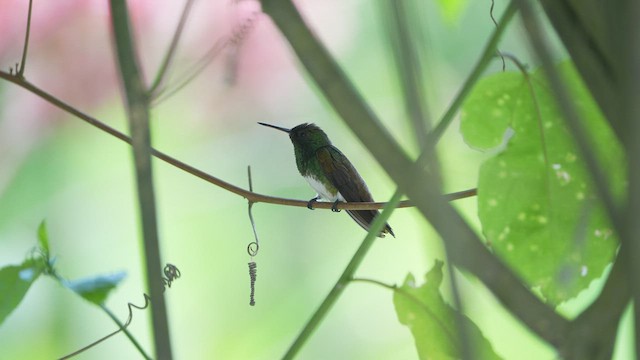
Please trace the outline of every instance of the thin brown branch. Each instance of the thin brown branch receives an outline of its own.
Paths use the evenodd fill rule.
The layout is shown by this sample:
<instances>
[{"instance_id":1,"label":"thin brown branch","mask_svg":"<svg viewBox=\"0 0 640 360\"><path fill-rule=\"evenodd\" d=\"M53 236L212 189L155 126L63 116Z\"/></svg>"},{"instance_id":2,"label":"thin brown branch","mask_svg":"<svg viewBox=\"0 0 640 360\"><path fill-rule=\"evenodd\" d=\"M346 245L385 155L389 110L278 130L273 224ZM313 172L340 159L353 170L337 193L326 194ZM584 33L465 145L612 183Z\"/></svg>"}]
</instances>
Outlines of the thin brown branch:
<instances>
[{"instance_id":1,"label":"thin brown branch","mask_svg":"<svg viewBox=\"0 0 640 360\"><path fill-rule=\"evenodd\" d=\"M152 147L151 152L153 156L190 174L237 195L241 196L254 203L266 203L280 205L300 207L307 207L308 200L299 200L277 197L256 193L231 184L172 157ZM93 126L131 145L131 139L125 134L86 114L27 81L4 71L0 71L0 78L15 84L29 91L55 106L75 116ZM384 202L363 202L359 203L339 203L336 208L343 210L372 210L381 209L387 204ZM477 192L475 188L443 195L447 201L452 201L475 196ZM322 202L314 203L314 209L331 209L334 203ZM405 200L400 203L399 208L413 207L414 203L409 200Z\"/></svg>"},{"instance_id":2,"label":"thin brown branch","mask_svg":"<svg viewBox=\"0 0 640 360\"><path fill-rule=\"evenodd\" d=\"M155 97L157 91L160 87L165 79L169 68L175 56L177 47L185 26L188 17L193 4L195 0L186 0L179 22L166 54L153 82L148 91L150 98Z\"/></svg>"},{"instance_id":3,"label":"thin brown branch","mask_svg":"<svg viewBox=\"0 0 640 360\"><path fill-rule=\"evenodd\" d=\"M31 22L32 8L32 0L29 1L27 22L25 34L25 38L21 61L18 68L16 69L18 78L24 78L24 74L26 63L27 54L30 35Z\"/></svg>"}]
</instances>

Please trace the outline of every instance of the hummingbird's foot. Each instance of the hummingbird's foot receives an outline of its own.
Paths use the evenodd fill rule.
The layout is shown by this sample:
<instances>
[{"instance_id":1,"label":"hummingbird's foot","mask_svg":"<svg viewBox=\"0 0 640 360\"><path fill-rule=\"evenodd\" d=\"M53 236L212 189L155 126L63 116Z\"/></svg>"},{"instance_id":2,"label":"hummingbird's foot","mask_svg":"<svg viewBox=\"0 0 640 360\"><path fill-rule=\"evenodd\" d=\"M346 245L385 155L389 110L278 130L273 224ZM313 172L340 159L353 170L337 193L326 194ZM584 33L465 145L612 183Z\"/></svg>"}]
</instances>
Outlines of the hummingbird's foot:
<instances>
[{"instance_id":1,"label":"hummingbird's foot","mask_svg":"<svg viewBox=\"0 0 640 360\"><path fill-rule=\"evenodd\" d=\"M333 204L331 209L333 213L334 212L340 212L341 210L337 208L337 206L340 201L341 200L336 200Z\"/></svg>"},{"instance_id":2,"label":"hummingbird's foot","mask_svg":"<svg viewBox=\"0 0 640 360\"><path fill-rule=\"evenodd\" d=\"M307 204L307 208L311 210L316 210L313 207L313 203L318 202L316 201L320 198L319 197L315 197L315 198L310 199Z\"/></svg>"}]
</instances>

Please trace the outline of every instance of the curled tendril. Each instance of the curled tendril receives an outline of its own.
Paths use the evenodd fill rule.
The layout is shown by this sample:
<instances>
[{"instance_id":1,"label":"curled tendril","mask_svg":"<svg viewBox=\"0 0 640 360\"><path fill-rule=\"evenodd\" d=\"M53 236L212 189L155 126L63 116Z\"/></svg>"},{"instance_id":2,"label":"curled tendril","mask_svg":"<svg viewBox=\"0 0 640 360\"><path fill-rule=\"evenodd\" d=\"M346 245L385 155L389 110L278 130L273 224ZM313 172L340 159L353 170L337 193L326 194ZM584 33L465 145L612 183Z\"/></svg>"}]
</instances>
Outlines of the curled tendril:
<instances>
[{"instance_id":1,"label":"curled tendril","mask_svg":"<svg viewBox=\"0 0 640 360\"><path fill-rule=\"evenodd\" d=\"M164 267L163 271L164 275L163 281L166 286L170 288L172 282L181 276L181 274L179 270L175 265L168 263Z\"/></svg>"},{"instance_id":2,"label":"curled tendril","mask_svg":"<svg viewBox=\"0 0 640 360\"><path fill-rule=\"evenodd\" d=\"M151 302L151 297L147 294L143 292L144 302L143 306L139 306L130 302L127 304L128 310L128 317L122 327L88 345L65 356L58 359L59 360L65 360L77 355L93 347L115 335L127 328L131 323L133 319L133 309L144 310L148 307ZM179 269L174 265L167 263L164 268L163 271L165 277L162 278L165 288L170 286L173 281L181 276Z\"/></svg>"},{"instance_id":3,"label":"curled tendril","mask_svg":"<svg viewBox=\"0 0 640 360\"><path fill-rule=\"evenodd\" d=\"M252 257L256 256L258 252L259 248L259 245L256 241L249 243L247 247L247 253Z\"/></svg>"},{"instance_id":4,"label":"curled tendril","mask_svg":"<svg viewBox=\"0 0 640 360\"><path fill-rule=\"evenodd\" d=\"M491 1L490 12L490 17L496 28L498 27L498 24L495 18L493 13L494 9L495 1L493 0ZM506 68L505 58L502 53L501 53L498 49L497 54L501 59L502 65L502 71L504 72Z\"/></svg>"},{"instance_id":5,"label":"curled tendril","mask_svg":"<svg viewBox=\"0 0 640 360\"><path fill-rule=\"evenodd\" d=\"M249 268L250 282L250 290L251 288L250 297L250 305L253 306L255 305L255 284L257 276L257 264L253 261L252 261L248 263Z\"/></svg>"}]
</instances>

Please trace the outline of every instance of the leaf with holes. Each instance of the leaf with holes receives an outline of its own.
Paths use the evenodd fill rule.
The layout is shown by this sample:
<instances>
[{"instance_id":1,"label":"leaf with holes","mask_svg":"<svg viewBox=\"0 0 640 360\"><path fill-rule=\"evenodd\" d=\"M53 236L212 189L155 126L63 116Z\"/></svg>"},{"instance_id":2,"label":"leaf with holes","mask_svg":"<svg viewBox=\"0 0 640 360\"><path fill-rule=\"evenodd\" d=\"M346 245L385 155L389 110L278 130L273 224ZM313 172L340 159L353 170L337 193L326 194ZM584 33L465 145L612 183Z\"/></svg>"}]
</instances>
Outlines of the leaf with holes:
<instances>
[{"instance_id":1,"label":"leaf with holes","mask_svg":"<svg viewBox=\"0 0 640 360\"><path fill-rule=\"evenodd\" d=\"M125 278L126 274L125 272L120 272L108 275L100 275L88 278L66 282L64 285L81 296L85 299L97 305L103 304L111 291Z\"/></svg>"},{"instance_id":2,"label":"leaf with holes","mask_svg":"<svg viewBox=\"0 0 640 360\"><path fill-rule=\"evenodd\" d=\"M35 260L29 259L18 265L6 266L0 269L0 325L7 317L20 303L33 283L39 276L43 270L41 263Z\"/></svg>"},{"instance_id":3,"label":"leaf with holes","mask_svg":"<svg viewBox=\"0 0 640 360\"><path fill-rule=\"evenodd\" d=\"M597 197L589 174L570 133L564 123L542 71L537 71L530 75L503 73L493 75L478 83L463 107L461 129L466 142L474 148L489 149L500 144L510 128L513 134L502 151L485 162L480 169L478 188L479 215L488 245L549 302L557 304L575 296L595 279L601 276L604 269L612 260L618 244L603 208ZM614 194L620 199L625 191L625 175L623 150L570 63L557 66L571 92L574 103L581 116L599 163L604 165Z\"/></svg>"},{"instance_id":4,"label":"leaf with holes","mask_svg":"<svg viewBox=\"0 0 640 360\"><path fill-rule=\"evenodd\" d=\"M426 275L424 284L416 288L414 277L410 274L406 276L404 284L394 291L393 301L400 322L410 328L414 338L420 359L461 359L461 344L458 336L457 311L443 300L439 290L443 277L442 268L444 264L440 261L436 261L435 265ZM493 349L490 343L483 335L479 328L468 318L460 313L460 318L465 329L475 358L480 359L500 359Z\"/></svg>"}]
</instances>

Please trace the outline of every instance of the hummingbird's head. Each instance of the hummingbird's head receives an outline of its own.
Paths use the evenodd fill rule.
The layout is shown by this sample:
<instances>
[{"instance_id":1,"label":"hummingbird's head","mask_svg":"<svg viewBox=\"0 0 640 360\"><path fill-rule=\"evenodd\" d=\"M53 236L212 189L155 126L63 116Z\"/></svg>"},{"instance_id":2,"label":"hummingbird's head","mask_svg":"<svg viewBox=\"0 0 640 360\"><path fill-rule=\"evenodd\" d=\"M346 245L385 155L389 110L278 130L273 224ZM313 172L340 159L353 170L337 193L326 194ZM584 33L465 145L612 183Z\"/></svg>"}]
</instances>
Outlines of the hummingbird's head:
<instances>
[{"instance_id":1,"label":"hummingbird's head","mask_svg":"<svg viewBox=\"0 0 640 360\"><path fill-rule=\"evenodd\" d=\"M315 150L323 146L331 145L331 142L324 131L314 124L309 124L305 123L292 128L289 133L289 136L294 145L302 147L306 150Z\"/></svg>"},{"instance_id":2,"label":"hummingbird's head","mask_svg":"<svg viewBox=\"0 0 640 360\"><path fill-rule=\"evenodd\" d=\"M291 140L295 148L299 150L310 151L314 151L322 146L331 145L331 143L324 131L314 124L309 124L307 123L301 124L291 129L288 129L264 123L259 123L259 124L279 130L288 133Z\"/></svg>"}]
</instances>

